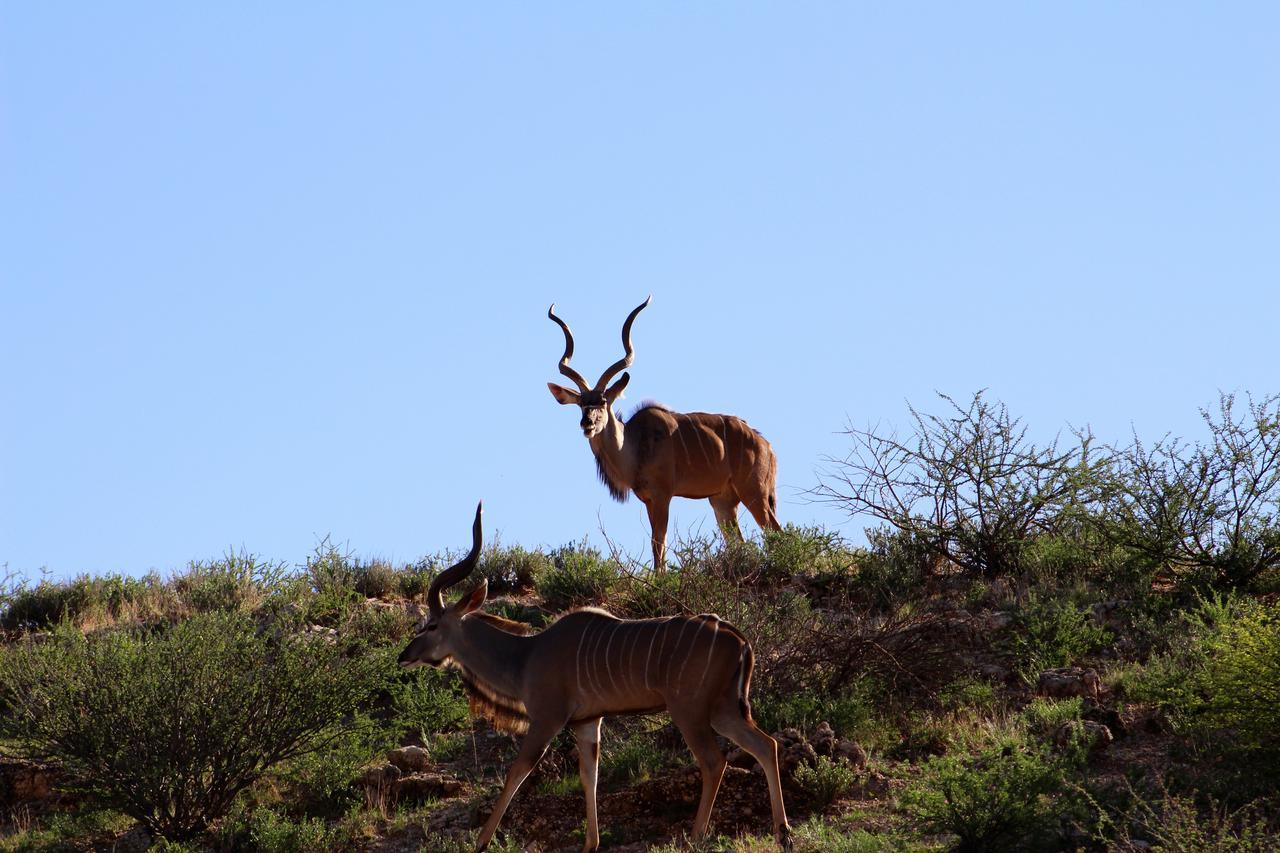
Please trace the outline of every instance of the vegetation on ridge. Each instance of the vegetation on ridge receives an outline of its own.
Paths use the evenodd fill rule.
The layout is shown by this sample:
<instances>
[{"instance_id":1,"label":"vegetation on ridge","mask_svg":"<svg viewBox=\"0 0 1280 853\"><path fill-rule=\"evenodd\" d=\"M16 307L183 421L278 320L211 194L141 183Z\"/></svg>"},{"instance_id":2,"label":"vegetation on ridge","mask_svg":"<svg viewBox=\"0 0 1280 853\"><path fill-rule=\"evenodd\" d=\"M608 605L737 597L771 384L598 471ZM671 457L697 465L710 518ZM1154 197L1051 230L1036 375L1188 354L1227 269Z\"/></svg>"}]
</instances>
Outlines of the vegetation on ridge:
<instances>
[{"instance_id":1,"label":"vegetation on ridge","mask_svg":"<svg viewBox=\"0 0 1280 853\"><path fill-rule=\"evenodd\" d=\"M479 567L496 596L487 609L540 627L565 608L600 603L626 617L714 611L746 633L756 648L753 714L783 742L787 797L799 850L1047 849L1265 850L1280 845L1280 617L1280 397L1240 402L1228 394L1203 413L1207 437L1103 446L1086 432L1039 447L1005 407L978 394L965 403L943 397L938 415L914 410L907 435L851 429L851 451L833 460L814 492L876 522L861 548L829 530L791 526L755 541L725 544L716 537L672 543L666 575L579 542L547 552L490 544ZM432 670L400 671L394 661L416 624L422 594L449 553L402 565L360 559L326 542L297 567L241 553L192 564L172 577L84 576L61 583L5 583L0 596L0 850L111 848L129 831L174 850L466 849L478 815L494 797L515 741L471 721L457 676ZM609 720L601 747L601 808L606 847L681 849L698 796L688 754L664 716ZM582 804L571 738L555 743L504 823L510 849L556 849L581 837ZM722 837L706 849L770 850L764 782L747 770L731 770L713 819ZM425 767L384 772L389 748L422 746Z\"/></svg>"}]
</instances>

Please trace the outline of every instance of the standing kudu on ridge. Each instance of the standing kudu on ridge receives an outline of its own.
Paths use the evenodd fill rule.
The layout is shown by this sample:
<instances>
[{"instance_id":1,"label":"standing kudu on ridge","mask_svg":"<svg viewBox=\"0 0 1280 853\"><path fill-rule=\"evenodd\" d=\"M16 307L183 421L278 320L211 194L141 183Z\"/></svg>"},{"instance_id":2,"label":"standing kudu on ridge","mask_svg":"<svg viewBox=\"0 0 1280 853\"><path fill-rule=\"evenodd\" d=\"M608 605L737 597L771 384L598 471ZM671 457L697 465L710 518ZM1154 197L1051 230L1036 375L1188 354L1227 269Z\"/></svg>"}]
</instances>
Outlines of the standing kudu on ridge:
<instances>
[{"instance_id":1,"label":"standing kudu on ridge","mask_svg":"<svg viewBox=\"0 0 1280 853\"><path fill-rule=\"evenodd\" d=\"M482 543L480 507L473 523L473 546L468 556L436 577L427 593L428 615L398 660L403 667L426 665L458 669L470 696L472 710L489 718L498 729L525 734L517 757L508 770L504 787L477 840L477 850L485 850L516 791L544 754L552 738L568 724L576 735L586 810L585 852L600 846L595 802L601 717L621 713L652 713L666 709L699 763L703 785L692 833L695 839L705 835L726 762L715 737L716 731L731 739L756 758L764 769L771 801L774 833L784 850L790 850L790 831L783 803L775 741L753 723L748 696L754 663L752 648L742 634L713 614L625 621L597 608L571 611L537 634L528 626L478 611L488 593L485 581L446 609L442 593L468 576L475 567Z\"/></svg>"},{"instance_id":2,"label":"standing kudu on ridge","mask_svg":"<svg viewBox=\"0 0 1280 853\"><path fill-rule=\"evenodd\" d=\"M651 527L654 569L661 572L665 564L665 543L671 497L707 498L726 537L741 535L736 516L738 503L744 503L762 529L780 529L776 513L776 458L768 441L741 419L731 415L674 412L654 403L643 404L625 423L612 408L630 379L626 372L611 386L613 377L631 365L635 356L629 333L637 314L649 304L650 298L630 312L621 330L625 356L607 369L592 388L569 364L575 346L569 326L550 309L547 315L563 329L566 347L558 369L579 387L576 391L548 382L552 396L562 405L577 404L582 412L580 424L595 457L599 475L615 499L622 503L631 491L646 505Z\"/></svg>"}]
</instances>

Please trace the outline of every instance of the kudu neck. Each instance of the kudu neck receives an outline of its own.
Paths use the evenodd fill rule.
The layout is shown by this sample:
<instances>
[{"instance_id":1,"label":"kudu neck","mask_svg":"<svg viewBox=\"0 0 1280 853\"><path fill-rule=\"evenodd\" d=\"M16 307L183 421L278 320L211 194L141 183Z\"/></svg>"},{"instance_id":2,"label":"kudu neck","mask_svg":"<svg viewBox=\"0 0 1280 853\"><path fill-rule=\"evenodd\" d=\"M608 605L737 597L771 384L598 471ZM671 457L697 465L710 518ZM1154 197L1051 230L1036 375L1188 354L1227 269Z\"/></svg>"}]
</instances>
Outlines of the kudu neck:
<instances>
[{"instance_id":1,"label":"kudu neck","mask_svg":"<svg viewBox=\"0 0 1280 853\"><path fill-rule=\"evenodd\" d=\"M605 428L589 440L592 450L598 455L604 453L612 455L620 453L624 447L625 424L615 411L611 403L606 407L607 417Z\"/></svg>"},{"instance_id":2,"label":"kudu neck","mask_svg":"<svg viewBox=\"0 0 1280 853\"><path fill-rule=\"evenodd\" d=\"M462 624L462 643L453 656L462 666L507 695L518 695L525 662L536 636L522 636L508 632L480 618L466 618Z\"/></svg>"}]
</instances>

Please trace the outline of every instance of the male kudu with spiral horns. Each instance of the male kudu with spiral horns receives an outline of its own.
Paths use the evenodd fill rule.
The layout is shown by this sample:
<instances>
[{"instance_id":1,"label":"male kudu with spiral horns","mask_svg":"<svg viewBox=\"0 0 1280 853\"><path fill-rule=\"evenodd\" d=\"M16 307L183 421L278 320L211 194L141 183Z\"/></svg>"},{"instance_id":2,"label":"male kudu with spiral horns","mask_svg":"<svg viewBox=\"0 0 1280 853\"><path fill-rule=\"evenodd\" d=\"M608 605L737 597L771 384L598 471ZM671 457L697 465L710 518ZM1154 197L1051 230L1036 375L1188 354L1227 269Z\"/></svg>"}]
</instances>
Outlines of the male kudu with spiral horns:
<instances>
[{"instance_id":1,"label":"male kudu with spiral horns","mask_svg":"<svg viewBox=\"0 0 1280 853\"><path fill-rule=\"evenodd\" d=\"M595 608L570 611L542 631L479 611L488 591L485 580L449 608L444 605L443 591L465 579L475 568L482 543L481 508L477 506L470 554L435 578L427 594L428 613L413 640L398 657L401 667L428 665L458 670L470 696L472 710L489 718L498 729L525 734L517 756L508 771L502 792L477 840L477 851L486 849L513 796L545 752L554 735L569 725L577 740L580 773L586 804L585 852L599 849L596 791L601 719L610 714L668 712L700 765L702 792L693 828L694 839L706 835L712 808L727 763L714 735L719 731L754 756L764 769L771 801L774 834L785 851L790 849L790 830L784 810L775 741L753 723L748 696L754 661L751 645L739 631L713 614L637 620L621 619Z\"/></svg>"},{"instance_id":2,"label":"male kudu with spiral horns","mask_svg":"<svg viewBox=\"0 0 1280 853\"><path fill-rule=\"evenodd\" d=\"M651 297L631 311L621 328L625 356L609 367L592 387L569 363L575 349L569 326L550 309L547 316L562 328L566 345L558 371L577 385L577 391L548 382L552 396L562 405L576 404L582 411L580 425L595 457L599 476L615 499L623 502L631 491L646 505L651 527L654 570L661 571L665 564L665 546L670 502L673 497L707 498L726 537L741 535L736 516L738 503L744 503L762 529L780 529L776 513L776 458L768 441L738 416L698 412L678 413L654 403L644 404L625 422L612 408L630 379L626 372L610 386L613 377L631 365L635 356L630 337L633 320L651 302Z\"/></svg>"}]
</instances>

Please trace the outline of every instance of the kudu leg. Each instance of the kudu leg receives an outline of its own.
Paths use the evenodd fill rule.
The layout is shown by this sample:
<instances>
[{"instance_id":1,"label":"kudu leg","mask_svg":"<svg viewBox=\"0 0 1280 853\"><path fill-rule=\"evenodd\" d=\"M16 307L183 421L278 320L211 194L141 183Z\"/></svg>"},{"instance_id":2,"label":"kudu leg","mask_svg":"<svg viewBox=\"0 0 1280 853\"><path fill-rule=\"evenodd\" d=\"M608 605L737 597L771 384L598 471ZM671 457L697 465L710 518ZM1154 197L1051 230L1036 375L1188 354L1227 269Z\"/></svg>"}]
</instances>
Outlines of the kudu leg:
<instances>
[{"instance_id":1,"label":"kudu leg","mask_svg":"<svg viewBox=\"0 0 1280 853\"><path fill-rule=\"evenodd\" d=\"M521 743L518 755L509 768L504 786L489 818L477 839L476 846L477 853L486 849L512 799L523 782L532 771L544 754L551 740L564 726L565 720L559 719L554 724L533 722Z\"/></svg>"},{"instance_id":2,"label":"kudu leg","mask_svg":"<svg viewBox=\"0 0 1280 853\"><path fill-rule=\"evenodd\" d=\"M708 829L711 814L727 762L716 740L715 733L705 718L700 720L690 717L676 717L673 713L673 719L698 763L702 778L702 789L698 810L694 821L692 837L695 841L704 837Z\"/></svg>"},{"instance_id":3,"label":"kudu leg","mask_svg":"<svg viewBox=\"0 0 1280 853\"><path fill-rule=\"evenodd\" d=\"M579 754L579 768L586 808L586 825L584 847L584 853L591 853L599 848L599 836L596 795L601 719L597 719L578 724L573 729Z\"/></svg>"},{"instance_id":4,"label":"kudu leg","mask_svg":"<svg viewBox=\"0 0 1280 853\"><path fill-rule=\"evenodd\" d=\"M665 544L668 521L670 498L655 497L646 502L647 509L651 527L651 536L653 552L653 565L654 571L660 573L665 570Z\"/></svg>"},{"instance_id":5,"label":"kudu leg","mask_svg":"<svg viewBox=\"0 0 1280 853\"><path fill-rule=\"evenodd\" d=\"M717 523L725 537L729 541L739 541L743 538L737 519L737 509L739 502L736 494L712 496L709 500L713 509Z\"/></svg>"},{"instance_id":6,"label":"kudu leg","mask_svg":"<svg viewBox=\"0 0 1280 853\"><path fill-rule=\"evenodd\" d=\"M743 500L746 507L762 530L781 530L781 525L778 520L775 507L776 499L775 494L759 495L753 499Z\"/></svg>"},{"instance_id":7,"label":"kudu leg","mask_svg":"<svg viewBox=\"0 0 1280 853\"><path fill-rule=\"evenodd\" d=\"M771 803L773 825L775 836L784 851L791 851L791 830L785 813L777 754L777 742L735 708L731 711L725 711L712 718L712 724L716 731L729 738L755 757L763 769L766 777Z\"/></svg>"}]
</instances>

